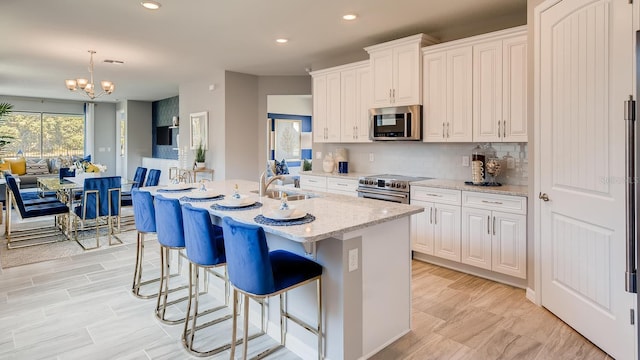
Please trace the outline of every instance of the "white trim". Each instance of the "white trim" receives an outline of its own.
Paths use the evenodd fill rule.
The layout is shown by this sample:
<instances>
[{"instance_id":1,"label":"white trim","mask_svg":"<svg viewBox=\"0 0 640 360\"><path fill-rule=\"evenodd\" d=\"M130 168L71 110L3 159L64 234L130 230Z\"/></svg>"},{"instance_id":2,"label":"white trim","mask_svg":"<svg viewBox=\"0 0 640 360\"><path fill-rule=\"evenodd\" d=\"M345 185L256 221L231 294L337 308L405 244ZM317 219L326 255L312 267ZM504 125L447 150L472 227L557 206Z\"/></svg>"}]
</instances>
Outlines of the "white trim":
<instances>
[{"instance_id":1,"label":"white trim","mask_svg":"<svg viewBox=\"0 0 640 360\"><path fill-rule=\"evenodd\" d=\"M528 287L526 290L525 296L528 300L537 305L540 306L540 304L536 302L536 292L532 289Z\"/></svg>"}]
</instances>

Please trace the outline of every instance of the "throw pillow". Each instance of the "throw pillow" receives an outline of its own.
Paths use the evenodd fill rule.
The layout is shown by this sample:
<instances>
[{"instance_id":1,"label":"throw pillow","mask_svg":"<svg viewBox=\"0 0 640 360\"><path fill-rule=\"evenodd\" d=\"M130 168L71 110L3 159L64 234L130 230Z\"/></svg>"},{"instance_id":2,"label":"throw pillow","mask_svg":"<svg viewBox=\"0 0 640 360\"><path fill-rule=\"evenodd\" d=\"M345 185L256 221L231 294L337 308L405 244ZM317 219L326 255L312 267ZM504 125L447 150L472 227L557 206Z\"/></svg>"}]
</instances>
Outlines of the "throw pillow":
<instances>
[{"instance_id":1,"label":"throw pillow","mask_svg":"<svg viewBox=\"0 0 640 360\"><path fill-rule=\"evenodd\" d=\"M276 171L275 170L276 175L284 175L289 174L288 166L287 165L285 159L284 159L280 162L279 163L276 159L275 161L275 165Z\"/></svg>"},{"instance_id":2,"label":"throw pillow","mask_svg":"<svg viewBox=\"0 0 640 360\"><path fill-rule=\"evenodd\" d=\"M11 167L9 162L4 162L0 164L0 171L11 171Z\"/></svg>"},{"instance_id":3,"label":"throw pillow","mask_svg":"<svg viewBox=\"0 0 640 360\"><path fill-rule=\"evenodd\" d=\"M46 161L44 159L39 161L31 160L27 161L26 164L26 174L29 175L40 175L49 174L49 168Z\"/></svg>"},{"instance_id":4,"label":"throw pillow","mask_svg":"<svg viewBox=\"0 0 640 360\"><path fill-rule=\"evenodd\" d=\"M271 177L275 175L276 168L275 167L275 162L272 160L267 160L266 167L266 176L267 178Z\"/></svg>"},{"instance_id":5,"label":"throw pillow","mask_svg":"<svg viewBox=\"0 0 640 360\"><path fill-rule=\"evenodd\" d=\"M22 175L26 174L26 160L23 156L18 158L6 158L5 161L10 162L11 172L16 175Z\"/></svg>"}]
</instances>

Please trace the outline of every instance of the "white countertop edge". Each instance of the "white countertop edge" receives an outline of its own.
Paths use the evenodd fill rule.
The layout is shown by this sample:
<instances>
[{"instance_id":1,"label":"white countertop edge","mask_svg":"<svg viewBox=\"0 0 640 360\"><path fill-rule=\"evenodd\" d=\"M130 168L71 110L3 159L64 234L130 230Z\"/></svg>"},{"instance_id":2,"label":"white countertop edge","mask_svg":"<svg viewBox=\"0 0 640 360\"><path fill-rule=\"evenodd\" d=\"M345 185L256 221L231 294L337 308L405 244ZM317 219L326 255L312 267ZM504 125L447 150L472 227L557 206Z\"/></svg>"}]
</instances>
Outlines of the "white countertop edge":
<instances>
[{"instance_id":1,"label":"white countertop edge","mask_svg":"<svg viewBox=\"0 0 640 360\"><path fill-rule=\"evenodd\" d=\"M429 179L425 180L417 181L409 183L411 186L430 187L442 188L465 191L488 193L517 196L528 197L528 187L521 185L512 185L504 184L501 186L496 187L480 186L466 185L464 181L458 180Z\"/></svg>"}]
</instances>

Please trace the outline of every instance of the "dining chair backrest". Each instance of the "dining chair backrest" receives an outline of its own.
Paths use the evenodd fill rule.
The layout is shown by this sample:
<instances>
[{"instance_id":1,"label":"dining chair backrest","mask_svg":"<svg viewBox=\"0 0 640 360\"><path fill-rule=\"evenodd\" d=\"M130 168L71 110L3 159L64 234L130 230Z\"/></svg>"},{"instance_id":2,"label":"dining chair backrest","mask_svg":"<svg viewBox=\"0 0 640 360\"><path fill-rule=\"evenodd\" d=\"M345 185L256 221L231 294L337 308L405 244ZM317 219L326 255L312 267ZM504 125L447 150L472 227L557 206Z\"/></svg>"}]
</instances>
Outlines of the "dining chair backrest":
<instances>
[{"instance_id":1,"label":"dining chair backrest","mask_svg":"<svg viewBox=\"0 0 640 360\"><path fill-rule=\"evenodd\" d=\"M150 169L146 180L145 186L156 186L158 185L161 173L161 170L155 169Z\"/></svg>"},{"instance_id":2,"label":"dining chair backrest","mask_svg":"<svg viewBox=\"0 0 640 360\"><path fill-rule=\"evenodd\" d=\"M11 174L5 173L5 178L6 184L9 188L12 193L21 216L24 218L26 213L25 207L19 188L15 179ZM11 206L8 203L7 206Z\"/></svg>"},{"instance_id":3,"label":"dining chair backrest","mask_svg":"<svg viewBox=\"0 0 640 360\"><path fill-rule=\"evenodd\" d=\"M229 279L233 286L244 291L257 295L261 295L273 293L275 289L274 278L269 255L269 251L264 230L259 226L241 223L228 217L224 217L222 226L225 239L224 243Z\"/></svg>"},{"instance_id":4,"label":"dining chair backrest","mask_svg":"<svg viewBox=\"0 0 640 360\"><path fill-rule=\"evenodd\" d=\"M121 180L121 176L112 176L108 177L103 177L85 178L84 183L84 194L81 205L83 209L83 218L88 219L93 219L99 216L118 216L120 212L120 200ZM96 200L99 206L98 213L96 215Z\"/></svg>"},{"instance_id":5,"label":"dining chair backrest","mask_svg":"<svg viewBox=\"0 0 640 360\"><path fill-rule=\"evenodd\" d=\"M191 204L185 203L182 207L182 211L184 227L184 233L187 256L191 262L195 263L201 266L214 266L225 262L224 240L222 228L211 223L210 215L207 209L193 207Z\"/></svg>"},{"instance_id":6,"label":"dining chair backrest","mask_svg":"<svg viewBox=\"0 0 640 360\"><path fill-rule=\"evenodd\" d=\"M164 246L172 248L184 248L185 246L184 230L183 225L183 218L180 203L178 199L173 199L164 197L156 193L154 203L156 218L156 230L159 243Z\"/></svg>"},{"instance_id":7,"label":"dining chair backrest","mask_svg":"<svg viewBox=\"0 0 640 360\"><path fill-rule=\"evenodd\" d=\"M143 167L137 167L136 170L133 180L134 182L131 189L140 187L144 185L144 182L147 171L147 168Z\"/></svg>"},{"instance_id":8,"label":"dining chair backrest","mask_svg":"<svg viewBox=\"0 0 640 360\"><path fill-rule=\"evenodd\" d=\"M67 167L61 167L59 170L59 178L62 179L68 177L75 177L76 175L76 171L74 168L73 170Z\"/></svg>"},{"instance_id":9,"label":"dining chair backrest","mask_svg":"<svg viewBox=\"0 0 640 360\"><path fill-rule=\"evenodd\" d=\"M133 206L135 226L137 231L147 233L156 233L156 225L155 210L151 193L137 189L133 189L131 193Z\"/></svg>"}]
</instances>

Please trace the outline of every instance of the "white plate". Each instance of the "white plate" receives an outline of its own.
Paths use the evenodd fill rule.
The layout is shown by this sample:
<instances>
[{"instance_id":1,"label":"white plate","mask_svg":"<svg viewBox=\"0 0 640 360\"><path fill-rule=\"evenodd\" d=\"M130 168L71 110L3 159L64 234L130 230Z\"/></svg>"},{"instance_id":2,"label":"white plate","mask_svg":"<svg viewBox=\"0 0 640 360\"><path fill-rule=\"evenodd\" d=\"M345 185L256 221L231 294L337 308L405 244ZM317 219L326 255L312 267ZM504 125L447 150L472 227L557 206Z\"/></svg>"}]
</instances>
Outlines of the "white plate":
<instances>
[{"instance_id":1,"label":"white plate","mask_svg":"<svg viewBox=\"0 0 640 360\"><path fill-rule=\"evenodd\" d=\"M204 191L196 190L187 194L186 196L190 198L199 199L204 199L213 198L221 195L217 192L211 191Z\"/></svg>"},{"instance_id":2,"label":"white plate","mask_svg":"<svg viewBox=\"0 0 640 360\"><path fill-rule=\"evenodd\" d=\"M273 209L266 211L263 214L264 217L273 220L291 220L300 219L306 216L307 214L306 212L299 209L295 209L293 213L289 216L288 217L284 217L279 214Z\"/></svg>"},{"instance_id":3,"label":"white plate","mask_svg":"<svg viewBox=\"0 0 640 360\"><path fill-rule=\"evenodd\" d=\"M246 198L248 199L242 199L242 201L240 202L230 202L227 200L222 200L217 203L221 206L233 208L238 207L246 207L255 204L255 200L253 200Z\"/></svg>"},{"instance_id":4,"label":"white plate","mask_svg":"<svg viewBox=\"0 0 640 360\"><path fill-rule=\"evenodd\" d=\"M193 187L191 184L181 183L178 184L170 184L165 188L168 190L184 190L193 188Z\"/></svg>"}]
</instances>

